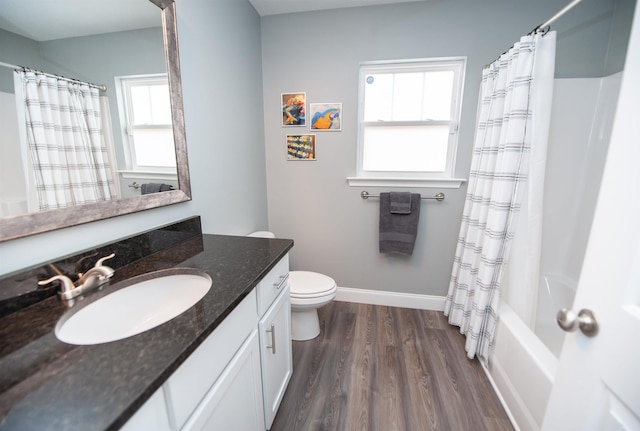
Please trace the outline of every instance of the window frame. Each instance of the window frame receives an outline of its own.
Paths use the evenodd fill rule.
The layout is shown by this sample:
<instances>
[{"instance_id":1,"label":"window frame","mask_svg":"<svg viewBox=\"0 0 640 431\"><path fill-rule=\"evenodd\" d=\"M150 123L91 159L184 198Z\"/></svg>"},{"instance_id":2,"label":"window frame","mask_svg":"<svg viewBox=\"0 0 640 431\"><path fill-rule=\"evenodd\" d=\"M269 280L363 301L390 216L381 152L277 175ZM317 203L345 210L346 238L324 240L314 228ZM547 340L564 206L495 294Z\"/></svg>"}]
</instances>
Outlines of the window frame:
<instances>
[{"instance_id":1,"label":"window frame","mask_svg":"<svg viewBox=\"0 0 640 431\"><path fill-rule=\"evenodd\" d=\"M440 58L427 58L402 60L361 62L359 68L358 123L357 162L356 176L347 178L349 185L354 186L366 185L371 186L437 187L458 188L465 180L454 177L455 164L459 134L459 125L462 107L463 91L466 66L466 57L445 57ZM427 72L449 70L454 71L454 78L450 120L400 121L386 121L364 122L366 76L376 73ZM446 166L444 172L414 171L372 171L363 169L364 157L364 133L366 127L387 126L411 126L420 125L428 126L449 125L449 138L447 146Z\"/></svg>"},{"instance_id":2,"label":"window frame","mask_svg":"<svg viewBox=\"0 0 640 431\"><path fill-rule=\"evenodd\" d=\"M132 86L158 83L169 84L167 73L156 73L154 74L135 75L119 76L115 77L118 101L118 108L121 125L121 131L123 150L126 168L118 171L126 178L141 178L138 174L144 174L144 178L148 178L151 174L155 179L173 180L177 180L177 166L153 166L149 165L139 166L136 160L134 142L133 144L131 129L163 130L169 129L173 137L173 122L168 124L156 125L134 126L131 121L132 113L130 90Z\"/></svg>"}]
</instances>

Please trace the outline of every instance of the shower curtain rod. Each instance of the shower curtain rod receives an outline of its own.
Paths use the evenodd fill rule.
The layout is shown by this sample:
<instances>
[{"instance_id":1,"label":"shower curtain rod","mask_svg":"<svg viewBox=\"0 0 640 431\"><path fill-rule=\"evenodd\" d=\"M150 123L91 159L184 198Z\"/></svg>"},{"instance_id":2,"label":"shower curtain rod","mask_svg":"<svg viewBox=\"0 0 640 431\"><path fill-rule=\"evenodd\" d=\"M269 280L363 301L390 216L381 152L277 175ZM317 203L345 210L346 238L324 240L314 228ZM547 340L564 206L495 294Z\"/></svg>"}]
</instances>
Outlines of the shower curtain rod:
<instances>
[{"instance_id":1,"label":"shower curtain rod","mask_svg":"<svg viewBox=\"0 0 640 431\"><path fill-rule=\"evenodd\" d=\"M27 67L15 65L3 62L0 62L0 66L15 69L19 69L31 71L41 73L47 76L75 83L84 84L88 85L88 86L96 88L103 92L107 91L106 85L95 84L82 81L75 79L40 71Z\"/></svg>"},{"instance_id":2,"label":"shower curtain rod","mask_svg":"<svg viewBox=\"0 0 640 431\"><path fill-rule=\"evenodd\" d=\"M549 26L583 0L574 0L567 5L549 19L543 23L534 28L530 34L540 31L544 31L545 28Z\"/></svg>"},{"instance_id":3,"label":"shower curtain rod","mask_svg":"<svg viewBox=\"0 0 640 431\"><path fill-rule=\"evenodd\" d=\"M538 32L545 34L548 30L549 26L563 15L583 0L573 0L562 9L546 21L536 27L527 34L531 35ZM498 58L507 53L511 49L513 48L513 44L509 49L505 50ZM483 69L489 67L491 63L484 65Z\"/></svg>"}]
</instances>

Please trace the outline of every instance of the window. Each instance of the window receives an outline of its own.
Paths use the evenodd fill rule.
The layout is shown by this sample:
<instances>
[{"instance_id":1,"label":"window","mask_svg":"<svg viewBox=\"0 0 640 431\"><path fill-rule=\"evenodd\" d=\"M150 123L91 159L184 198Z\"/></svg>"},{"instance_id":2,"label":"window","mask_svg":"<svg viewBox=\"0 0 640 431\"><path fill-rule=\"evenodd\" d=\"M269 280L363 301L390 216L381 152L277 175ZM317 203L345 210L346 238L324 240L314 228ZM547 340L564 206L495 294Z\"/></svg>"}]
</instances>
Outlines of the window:
<instances>
[{"instance_id":1,"label":"window","mask_svg":"<svg viewBox=\"0 0 640 431\"><path fill-rule=\"evenodd\" d=\"M426 186L428 182L439 181L438 187L452 178L456 152L465 58L450 58L386 62L364 63L360 66L358 160L357 177L348 178L351 185L383 185Z\"/></svg>"},{"instance_id":2,"label":"window","mask_svg":"<svg viewBox=\"0 0 640 431\"><path fill-rule=\"evenodd\" d=\"M167 75L163 74L126 77L117 78L120 95L121 119L123 127L123 140L127 162L127 170L138 172L176 173L176 164L172 123L170 98Z\"/></svg>"}]
</instances>

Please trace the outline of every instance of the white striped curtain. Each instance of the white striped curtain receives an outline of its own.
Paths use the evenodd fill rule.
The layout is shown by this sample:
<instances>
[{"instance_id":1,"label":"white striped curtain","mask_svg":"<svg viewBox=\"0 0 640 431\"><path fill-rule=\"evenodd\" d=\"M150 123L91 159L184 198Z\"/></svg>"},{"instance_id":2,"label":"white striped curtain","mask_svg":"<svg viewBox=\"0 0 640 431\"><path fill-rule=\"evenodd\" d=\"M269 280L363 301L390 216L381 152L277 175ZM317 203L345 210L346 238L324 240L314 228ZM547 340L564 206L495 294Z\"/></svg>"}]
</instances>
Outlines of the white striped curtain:
<instances>
[{"instance_id":1,"label":"white striped curtain","mask_svg":"<svg viewBox=\"0 0 640 431\"><path fill-rule=\"evenodd\" d=\"M16 70L13 75L18 106L22 102L24 112L18 115L24 119L25 127L21 136L26 140L27 154L36 189L39 211L110 200L114 186L107 150L102 139L102 128L98 88L76 83L28 70Z\"/></svg>"},{"instance_id":2,"label":"white striped curtain","mask_svg":"<svg viewBox=\"0 0 640 431\"><path fill-rule=\"evenodd\" d=\"M465 205L444 312L449 318L449 323L460 327L460 332L466 335L465 349L469 358L476 356L487 359L497 323L500 287L508 259L511 239L513 238L517 213L520 206L523 184L527 179L533 130L532 123L533 112L531 99L539 78L534 73L534 64L540 55L555 55L555 40L553 50L538 50L543 35L534 34L522 37L509 51L483 70L481 88L479 114ZM546 108L550 110L551 94Z\"/></svg>"}]
</instances>

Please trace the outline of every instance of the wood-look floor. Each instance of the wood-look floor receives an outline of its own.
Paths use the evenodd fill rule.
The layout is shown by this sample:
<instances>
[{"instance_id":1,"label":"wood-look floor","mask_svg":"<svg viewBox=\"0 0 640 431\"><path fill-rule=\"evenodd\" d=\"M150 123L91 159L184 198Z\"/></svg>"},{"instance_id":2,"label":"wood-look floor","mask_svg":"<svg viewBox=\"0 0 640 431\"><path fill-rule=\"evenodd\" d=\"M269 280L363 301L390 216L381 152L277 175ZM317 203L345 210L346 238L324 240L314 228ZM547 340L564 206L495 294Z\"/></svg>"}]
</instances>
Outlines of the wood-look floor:
<instances>
[{"instance_id":1,"label":"wood-look floor","mask_svg":"<svg viewBox=\"0 0 640 431\"><path fill-rule=\"evenodd\" d=\"M441 312L367 305L335 301L319 310L321 333L315 340L293 343L294 372L271 431L303 431L326 430L362 431L431 430L453 431L464 430L514 430L478 361L467 359L464 349L464 338L457 327L450 326Z\"/></svg>"}]
</instances>

